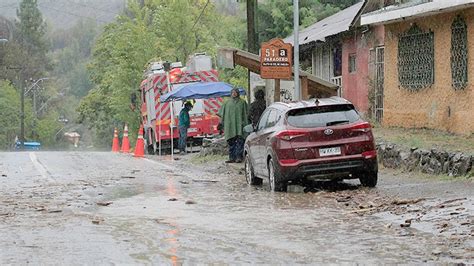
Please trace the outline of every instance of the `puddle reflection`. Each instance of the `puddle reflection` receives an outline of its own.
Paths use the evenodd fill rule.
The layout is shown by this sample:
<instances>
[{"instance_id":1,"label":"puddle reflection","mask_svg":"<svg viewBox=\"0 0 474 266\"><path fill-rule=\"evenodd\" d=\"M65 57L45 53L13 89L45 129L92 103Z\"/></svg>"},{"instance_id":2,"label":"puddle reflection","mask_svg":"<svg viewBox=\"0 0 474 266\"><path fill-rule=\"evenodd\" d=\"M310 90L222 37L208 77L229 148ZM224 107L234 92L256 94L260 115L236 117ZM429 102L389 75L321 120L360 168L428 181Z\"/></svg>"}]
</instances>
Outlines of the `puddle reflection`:
<instances>
[{"instance_id":1,"label":"puddle reflection","mask_svg":"<svg viewBox=\"0 0 474 266\"><path fill-rule=\"evenodd\" d=\"M166 251L170 254L171 265L172 264L173 266L177 265L181 265L181 261L177 255L178 253L178 248L179 246L178 239L180 232L178 225L177 225L175 220L171 220L169 224L172 228L166 232L169 237L164 240L169 243L171 247ZM174 183L175 183L173 179L172 178L168 178L167 182L166 191L169 197L173 198L177 198L179 195Z\"/></svg>"}]
</instances>

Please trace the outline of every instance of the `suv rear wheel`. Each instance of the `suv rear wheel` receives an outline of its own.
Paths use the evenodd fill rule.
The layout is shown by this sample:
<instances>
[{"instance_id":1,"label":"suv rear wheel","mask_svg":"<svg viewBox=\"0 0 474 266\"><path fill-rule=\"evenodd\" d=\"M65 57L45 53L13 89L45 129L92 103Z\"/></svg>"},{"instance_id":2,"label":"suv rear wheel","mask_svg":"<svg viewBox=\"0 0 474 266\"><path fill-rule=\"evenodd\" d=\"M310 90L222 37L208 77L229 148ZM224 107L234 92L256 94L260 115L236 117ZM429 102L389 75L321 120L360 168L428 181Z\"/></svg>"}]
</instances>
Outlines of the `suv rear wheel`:
<instances>
[{"instance_id":1,"label":"suv rear wheel","mask_svg":"<svg viewBox=\"0 0 474 266\"><path fill-rule=\"evenodd\" d=\"M359 179L363 187L375 187L377 184L378 179L377 172L369 171L360 174Z\"/></svg>"},{"instance_id":2,"label":"suv rear wheel","mask_svg":"<svg viewBox=\"0 0 474 266\"><path fill-rule=\"evenodd\" d=\"M247 153L245 156L245 174L246 180L249 185L261 185L263 181L262 179L255 176L251 162L249 154Z\"/></svg>"},{"instance_id":3,"label":"suv rear wheel","mask_svg":"<svg viewBox=\"0 0 474 266\"><path fill-rule=\"evenodd\" d=\"M273 191L277 191L286 192L287 190L287 184L282 182L281 181L281 176L279 170L276 166L272 158L271 157L268 163L269 177L270 190Z\"/></svg>"}]
</instances>

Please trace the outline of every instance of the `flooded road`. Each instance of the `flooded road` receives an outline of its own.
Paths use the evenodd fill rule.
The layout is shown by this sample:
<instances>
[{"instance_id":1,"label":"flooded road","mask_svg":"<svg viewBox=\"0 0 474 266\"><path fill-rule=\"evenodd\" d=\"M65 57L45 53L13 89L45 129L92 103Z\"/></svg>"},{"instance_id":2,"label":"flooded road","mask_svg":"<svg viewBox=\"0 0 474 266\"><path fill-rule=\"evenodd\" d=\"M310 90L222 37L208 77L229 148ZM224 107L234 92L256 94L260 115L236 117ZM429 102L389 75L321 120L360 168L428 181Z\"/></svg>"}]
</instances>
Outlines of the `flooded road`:
<instances>
[{"instance_id":1,"label":"flooded road","mask_svg":"<svg viewBox=\"0 0 474 266\"><path fill-rule=\"evenodd\" d=\"M240 171L243 166L228 166L219 160L203 164L190 164L188 155L176 161L155 157L140 160L127 155L107 153L65 152L24 152L20 153L0 153L0 238L0 264L188 264L207 263L230 264L264 263L269 264L334 264L361 263L365 264L396 263L474 263L473 181L436 181L385 170L381 170L379 187L372 189L359 187L358 182L324 185L312 189L316 192L270 193L266 187L249 187Z\"/></svg>"}]
</instances>

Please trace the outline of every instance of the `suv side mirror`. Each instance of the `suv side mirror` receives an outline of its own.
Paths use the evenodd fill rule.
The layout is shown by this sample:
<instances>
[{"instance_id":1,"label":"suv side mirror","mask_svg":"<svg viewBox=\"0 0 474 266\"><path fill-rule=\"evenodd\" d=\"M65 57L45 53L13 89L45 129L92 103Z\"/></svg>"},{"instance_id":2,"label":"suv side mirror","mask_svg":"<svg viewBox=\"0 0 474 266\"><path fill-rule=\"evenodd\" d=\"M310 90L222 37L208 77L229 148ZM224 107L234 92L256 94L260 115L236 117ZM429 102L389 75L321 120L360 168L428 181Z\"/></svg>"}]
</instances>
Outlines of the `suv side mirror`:
<instances>
[{"instance_id":1,"label":"suv side mirror","mask_svg":"<svg viewBox=\"0 0 474 266\"><path fill-rule=\"evenodd\" d=\"M248 134L249 134L255 131L255 130L252 124L248 124L250 125L246 125L243 129L244 132Z\"/></svg>"}]
</instances>

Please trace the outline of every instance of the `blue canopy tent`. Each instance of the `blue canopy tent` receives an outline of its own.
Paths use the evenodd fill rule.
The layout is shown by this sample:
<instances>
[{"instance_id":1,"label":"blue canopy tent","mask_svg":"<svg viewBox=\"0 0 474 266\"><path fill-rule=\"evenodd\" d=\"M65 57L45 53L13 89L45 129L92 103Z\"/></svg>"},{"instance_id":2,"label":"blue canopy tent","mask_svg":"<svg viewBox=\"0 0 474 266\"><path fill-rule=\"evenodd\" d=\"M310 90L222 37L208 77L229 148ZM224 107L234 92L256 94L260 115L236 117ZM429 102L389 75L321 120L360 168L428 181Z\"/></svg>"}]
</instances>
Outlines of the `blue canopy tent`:
<instances>
[{"instance_id":1,"label":"blue canopy tent","mask_svg":"<svg viewBox=\"0 0 474 266\"><path fill-rule=\"evenodd\" d=\"M182 85L173 85L177 88L165 94L160 97L160 101L163 102L175 101L191 99L204 99L222 97L228 97L231 95L231 91L234 87L228 83L222 82L198 82ZM238 88L241 95L247 94L243 88Z\"/></svg>"},{"instance_id":2,"label":"blue canopy tent","mask_svg":"<svg viewBox=\"0 0 474 266\"><path fill-rule=\"evenodd\" d=\"M234 87L228 83L222 82L194 82L196 83L178 84L173 84L173 90L161 96L160 97L160 102L184 101L188 99L205 99L223 97L227 97L231 96L231 92ZM245 89L239 88L240 95L246 95ZM173 108L171 103L170 105L171 115L173 118ZM161 138L159 141L160 151L161 155ZM171 139L173 139L173 130L171 130ZM171 141L171 147L173 151L173 141ZM161 133L161 122L159 130ZM170 153L173 159L173 152ZM161 112L160 115L161 118Z\"/></svg>"}]
</instances>

